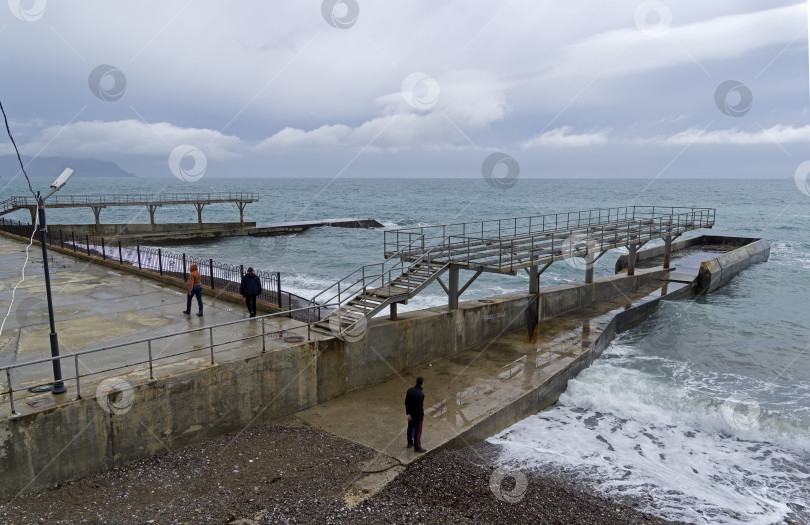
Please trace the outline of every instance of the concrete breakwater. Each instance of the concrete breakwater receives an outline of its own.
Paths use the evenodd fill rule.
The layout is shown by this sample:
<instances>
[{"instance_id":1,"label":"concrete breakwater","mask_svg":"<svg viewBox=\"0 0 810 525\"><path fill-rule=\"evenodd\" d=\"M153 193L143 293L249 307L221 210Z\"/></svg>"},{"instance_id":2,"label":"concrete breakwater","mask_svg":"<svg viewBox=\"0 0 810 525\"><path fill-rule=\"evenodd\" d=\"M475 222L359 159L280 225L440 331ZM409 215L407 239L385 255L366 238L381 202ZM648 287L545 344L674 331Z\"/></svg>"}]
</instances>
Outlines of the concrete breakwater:
<instances>
[{"instance_id":1,"label":"concrete breakwater","mask_svg":"<svg viewBox=\"0 0 810 525\"><path fill-rule=\"evenodd\" d=\"M78 235L103 236L113 241L128 244L168 244L186 242L202 242L223 237L254 236L259 237L295 234L316 227L365 228L383 228L382 224L373 219L346 218L290 222L258 225L254 222L195 223L123 224L53 224L49 227L56 232L60 230Z\"/></svg>"},{"instance_id":2,"label":"concrete breakwater","mask_svg":"<svg viewBox=\"0 0 810 525\"><path fill-rule=\"evenodd\" d=\"M442 446L455 446L483 438L554 402L570 379L599 356L615 334L644 319L662 299L682 299L701 293L694 282L686 283L670 278L671 272L661 268L639 269L634 277L620 274L594 279L594 283L575 283L542 288L538 296L521 293L506 294L492 299L462 302L456 310L440 307L401 314L398 320L373 319L363 337L353 342L332 338L300 343L259 354L158 378L152 382L132 380L131 405L125 413L109 409L110 404L92 397L68 401L8 420L0 428L0 463L5 473L0 496L8 497L95 472L250 425L263 424L306 409L314 409L350 394L479 345L493 346L506 334L518 334L525 324L530 303L537 301L541 335L544 329L542 322L610 301L620 301L601 314L606 322L588 329L593 335L581 340L576 353L561 354L541 383L528 384L471 419L467 425L451 429ZM750 257L767 258L765 242ZM395 426L402 417L397 410Z\"/></svg>"}]
</instances>

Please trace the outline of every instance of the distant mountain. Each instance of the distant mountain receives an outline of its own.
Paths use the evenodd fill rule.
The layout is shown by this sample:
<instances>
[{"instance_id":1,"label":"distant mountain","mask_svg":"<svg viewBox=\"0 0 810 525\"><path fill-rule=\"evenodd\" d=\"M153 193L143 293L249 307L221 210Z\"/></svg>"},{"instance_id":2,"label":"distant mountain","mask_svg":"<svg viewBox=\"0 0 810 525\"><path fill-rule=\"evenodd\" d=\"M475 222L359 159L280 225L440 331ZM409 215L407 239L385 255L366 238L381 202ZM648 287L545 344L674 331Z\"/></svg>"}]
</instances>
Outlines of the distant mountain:
<instances>
[{"instance_id":1,"label":"distant mountain","mask_svg":"<svg viewBox=\"0 0 810 525\"><path fill-rule=\"evenodd\" d=\"M75 171L74 177L135 177L135 174L125 171L114 162L88 158L44 157L37 157L32 162L30 157L22 157L26 172L31 177L56 178L68 166ZM21 172L16 155L5 155L0 157L0 177L12 177Z\"/></svg>"}]
</instances>

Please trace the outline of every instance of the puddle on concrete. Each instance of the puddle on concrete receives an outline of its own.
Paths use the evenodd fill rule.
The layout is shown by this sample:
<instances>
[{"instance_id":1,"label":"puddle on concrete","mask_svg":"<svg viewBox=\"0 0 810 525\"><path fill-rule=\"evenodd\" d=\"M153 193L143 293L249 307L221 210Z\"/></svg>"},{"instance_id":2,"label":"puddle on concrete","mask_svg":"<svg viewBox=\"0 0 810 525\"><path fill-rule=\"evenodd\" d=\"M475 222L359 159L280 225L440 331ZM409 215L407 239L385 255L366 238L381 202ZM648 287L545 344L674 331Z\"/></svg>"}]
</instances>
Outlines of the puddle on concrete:
<instances>
[{"instance_id":1,"label":"puddle on concrete","mask_svg":"<svg viewBox=\"0 0 810 525\"><path fill-rule=\"evenodd\" d=\"M140 331L163 326L169 324L170 320L152 315L146 315L135 312L125 312L116 314L107 313L75 319L71 319L70 323L57 323L60 351L64 353L100 346L105 342L117 337L129 335ZM24 349L19 352L19 356L25 356L26 360L49 356L50 352L49 332L40 326L24 328L20 339L19 348ZM144 333L142 337L148 337L152 333Z\"/></svg>"}]
</instances>

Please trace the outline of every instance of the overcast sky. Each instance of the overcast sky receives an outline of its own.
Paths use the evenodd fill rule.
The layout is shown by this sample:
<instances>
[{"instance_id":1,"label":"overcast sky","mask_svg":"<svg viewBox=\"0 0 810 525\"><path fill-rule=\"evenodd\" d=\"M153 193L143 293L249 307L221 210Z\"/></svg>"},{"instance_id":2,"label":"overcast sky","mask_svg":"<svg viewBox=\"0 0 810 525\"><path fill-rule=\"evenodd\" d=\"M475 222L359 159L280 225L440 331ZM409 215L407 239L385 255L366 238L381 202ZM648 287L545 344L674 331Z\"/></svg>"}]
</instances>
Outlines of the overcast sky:
<instances>
[{"instance_id":1,"label":"overcast sky","mask_svg":"<svg viewBox=\"0 0 810 525\"><path fill-rule=\"evenodd\" d=\"M113 161L141 176L195 178L239 176L286 177L347 177L480 176L483 161L494 152L512 156L524 177L793 177L797 167L810 158L807 10L804 2L776 0L648 1L602 0L428 1L352 0L224 1L198 0L137 2L10 0L0 5L0 96L23 154L30 156L81 156ZM6 137L2 137L0 155L13 152Z\"/></svg>"}]
</instances>

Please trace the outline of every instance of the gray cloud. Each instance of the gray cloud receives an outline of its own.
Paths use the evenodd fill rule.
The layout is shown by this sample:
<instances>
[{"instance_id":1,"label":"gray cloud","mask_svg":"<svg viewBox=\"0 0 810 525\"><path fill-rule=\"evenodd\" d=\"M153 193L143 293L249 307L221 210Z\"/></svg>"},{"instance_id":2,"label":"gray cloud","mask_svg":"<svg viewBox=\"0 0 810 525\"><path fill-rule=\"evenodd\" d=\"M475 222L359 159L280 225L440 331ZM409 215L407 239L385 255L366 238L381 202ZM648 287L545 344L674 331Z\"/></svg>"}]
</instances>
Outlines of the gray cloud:
<instances>
[{"instance_id":1,"label":"gray cloud","mask_svg":"<svg viewBox=\"0 0 810 525\"><path fill-rule=\"evenodd\" d=\"M458 0L443 3L361 1L361 15L352 27L339 31L325 22L318 2L269 3L254 1L235 5L215 2L114 4L97 0L74 5L50 2L36 20L26 21L13 14L0 15L0 44L11 51L0 57L0 91L25 154L92 156L136 166L160 165L176 145L189 144L205 152L212 171L264 174L269 155L285 169L326 176L363 151L351 174L366 175L401 170L401 175L455 166L459 174L478 163L484 151L522 150L521 167L532 177L531 162L552 149L561 169L587 173L587 158L592 157L594 175L617 176L628 172L605 173L595 151L584 159L580 151L607 145L651 149L670 159L673 145L698 144L705 148L804 144L810 140L803 122L808 101L807 63L806 8L803 2L776 0L765 7L752 0L663 2L673 21L655 36L639 29L634 19L641 0L562 2L519 0L506 4L472 4ZM718 84L733 78L749 86L755 99L751 112L731 123L713 104ZM116 100L102 100L88 88L88 76L101 64L111 64L126 76L126 91ZM404 80L417 71L434 79L440 92L426 104L410 104L402 92ZM640 172L655 172L657 163L645 154L637 157ZM744 156L731 154L726 163L739 163ZM405 150L413 155L406 168L401 155ZM312 150L323 154L317 163L312 158ZM9 152L9 144L0 142L0 152Z\"/></svg>"}]
</instances>

